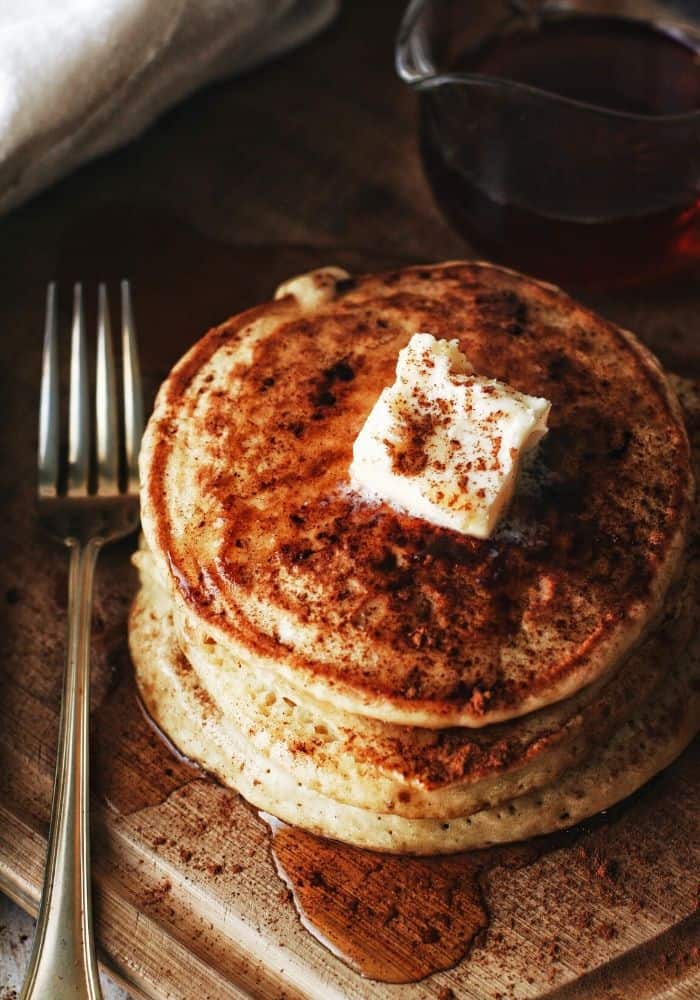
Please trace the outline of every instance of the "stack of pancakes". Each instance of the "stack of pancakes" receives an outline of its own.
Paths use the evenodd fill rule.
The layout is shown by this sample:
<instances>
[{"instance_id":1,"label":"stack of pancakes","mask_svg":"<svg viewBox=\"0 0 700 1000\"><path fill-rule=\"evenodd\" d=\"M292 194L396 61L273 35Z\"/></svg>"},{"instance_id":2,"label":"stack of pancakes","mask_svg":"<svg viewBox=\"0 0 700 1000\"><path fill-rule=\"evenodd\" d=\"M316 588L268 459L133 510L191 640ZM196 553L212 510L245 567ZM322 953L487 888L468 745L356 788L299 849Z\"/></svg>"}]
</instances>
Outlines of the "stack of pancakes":
<instances>
[{"instance_id":1,"label":"stack of pancakes","mask_svg":"<svg viewBox=\"0 0 700 1000\"><path fill-rule=\"evenodd\" d=\"M584 309L556 288L487 264L453 263L356 278L330 267L282 285L274 302L249 310L208 333L175 367L160 391L142 448L142 509L145 544L136 557L142 585L131 614L130 638L139 689L148 711L177 747L256 806L295 825L360 846L393 852L442 853L505 842L567 826L625 797L676 757L697 731L700 714L697 653L693 648L698 613L692 458L684 416L676 391L647 350L632 336ZM440 528L352 491L348 475L354 441L382 388L392 383L398 352L417 330L455 339L476 371L552 402L549 432L524 470L511 507L491 538L484 541ZM698 409L691 390L683 385L688 413Z\"/></svg>"}]
</instances>

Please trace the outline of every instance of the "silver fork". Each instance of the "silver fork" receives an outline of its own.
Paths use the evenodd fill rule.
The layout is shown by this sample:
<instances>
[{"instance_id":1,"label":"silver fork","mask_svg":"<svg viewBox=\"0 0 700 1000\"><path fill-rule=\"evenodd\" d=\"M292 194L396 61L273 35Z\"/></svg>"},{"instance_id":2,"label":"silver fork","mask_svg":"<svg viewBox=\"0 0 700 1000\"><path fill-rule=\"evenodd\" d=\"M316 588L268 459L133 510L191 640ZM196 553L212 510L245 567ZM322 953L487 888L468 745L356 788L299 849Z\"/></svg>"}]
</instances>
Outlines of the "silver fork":
<instances>
[{"instance_id":1,"label":"silver fork","mask_svg":"<svg viewBox=\"0 0 700 1000\"><path fill-rule=\"evenodd\" d=\"M95 410L95 468L92 476L92 442L87 354L81 285L74 286L70 376L68 459L62 463L59 448L59 408L56 285L48 287L41 392L38 463L38 509L43 528L70 550L67 655L63 689L56 770L45 878L35 939L21 1000L57 1000L101 997L95 953L91 900L89 824L89 646L94 568L101 547L134 531L138 524L138 455L143 425L142 393L129 284L121 282L124 419L123 423L124 461L120 455L116 382L106 286L99 286Z\"/></svg>"}]
</instances>

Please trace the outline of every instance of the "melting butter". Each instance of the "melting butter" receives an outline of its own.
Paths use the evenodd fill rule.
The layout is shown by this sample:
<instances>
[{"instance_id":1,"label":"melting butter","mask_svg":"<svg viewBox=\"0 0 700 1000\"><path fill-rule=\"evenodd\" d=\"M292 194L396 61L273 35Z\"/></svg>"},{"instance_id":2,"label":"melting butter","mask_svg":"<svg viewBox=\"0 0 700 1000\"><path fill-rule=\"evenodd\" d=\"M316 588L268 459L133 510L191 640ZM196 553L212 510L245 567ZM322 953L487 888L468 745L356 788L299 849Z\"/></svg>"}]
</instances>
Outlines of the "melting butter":
<instances>
[{"instance_id":1,"label":"melting butter","mask_svg":"<svg viewBox=\"0 0 700 1000\"><path fill-rule=\"evenodd\" d=\"M416 333L399 354L395 382L381 393L354 443L350 475L354 486L403 511L437 525L480 538L489 538L512 497L522 456L536 446L545 433L551 404L546 399L527 395L502 382L476 374L455 340L438 340L428 333Z\"/></svg>"}]
</instances>

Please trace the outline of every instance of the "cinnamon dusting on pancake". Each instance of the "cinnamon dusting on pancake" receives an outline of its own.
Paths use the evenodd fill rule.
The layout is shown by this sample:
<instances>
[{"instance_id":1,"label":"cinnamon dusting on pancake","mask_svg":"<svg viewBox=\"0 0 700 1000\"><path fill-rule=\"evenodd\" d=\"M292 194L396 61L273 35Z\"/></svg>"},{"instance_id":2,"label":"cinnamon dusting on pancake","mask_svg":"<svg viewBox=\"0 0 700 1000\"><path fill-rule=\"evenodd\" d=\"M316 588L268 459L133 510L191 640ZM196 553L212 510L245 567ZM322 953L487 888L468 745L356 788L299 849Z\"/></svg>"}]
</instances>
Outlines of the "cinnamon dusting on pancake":
<instances>
[{"instance_id":1,"label":"cinnamon dusting on pancake","mask_svg":"<svg viewBox=\"0 0 700 1000\"><path fill-rule=\"evenodd\" d=\"M692 489L687 441L675 401L654 362L631 338L559 293L517 275L484 265L454 264L359 278L352 289L315 312L299 314L290 299L249 311L207 335L169 377L148 437L146 524L153 546L172 560L181 597L198 618L236 646L318 686L327 698L360 711L428 725L480 724L515 715L567 695L604 672L639 635L674 571ZM360 505L345 489L353 440L379 390L390 381L396 356L414 329L431 329L437 337L456 337L477 371L553 401L550 431L511 509L491 540L478 540L420 523L387 507ZM203 448L196 475L197 502L174 501L172 477L194 448ZM246 347L251 328L265 320L270 331ZM245 363L234 360L243 349L251 356Z\"/></svg>"}]
</instances>

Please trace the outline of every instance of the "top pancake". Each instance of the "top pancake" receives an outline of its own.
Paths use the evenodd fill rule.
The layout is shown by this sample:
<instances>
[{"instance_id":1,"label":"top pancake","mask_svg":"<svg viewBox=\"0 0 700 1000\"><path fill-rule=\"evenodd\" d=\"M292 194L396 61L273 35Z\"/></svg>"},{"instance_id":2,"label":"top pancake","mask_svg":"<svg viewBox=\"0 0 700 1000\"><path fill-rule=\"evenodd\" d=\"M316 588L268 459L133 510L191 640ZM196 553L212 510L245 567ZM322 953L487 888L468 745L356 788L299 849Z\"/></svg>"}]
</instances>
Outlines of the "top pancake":
<instances>
[{"instance_id":1,"label":"top pancake","mask_svg":"<svg viewBox=\"0 0 700 1000\"><path fill-rule=\"evenodd\" d=\"M453 263L349 279L332 272L292 282L279 300L250 310L211 331L179 362L162 387L142 445L143 528L164 580L204 643L212 635L232 653L341 708L393 722L431 727L478 726L514 717L568 696L617 666L656 614L681 556L692 489L688 443L676 398L652 356L634 338L579 306L559 290L489 264ZM397 355L416 330L456 339L476 371L552 401L549 432L523 476L509 512L490 540L478 540L439 528L352 493L348 478L353 442L382 388L393 381Z\"/></svg>"}]
</instances>

